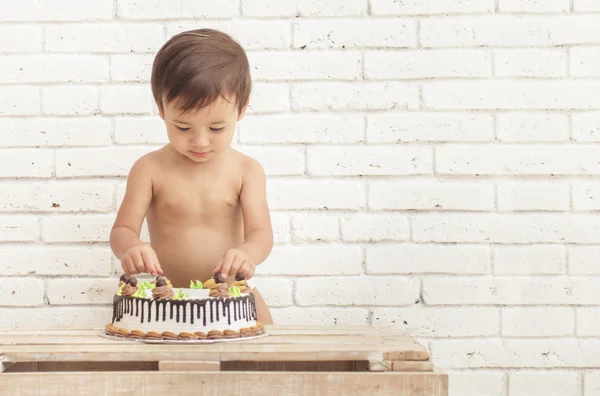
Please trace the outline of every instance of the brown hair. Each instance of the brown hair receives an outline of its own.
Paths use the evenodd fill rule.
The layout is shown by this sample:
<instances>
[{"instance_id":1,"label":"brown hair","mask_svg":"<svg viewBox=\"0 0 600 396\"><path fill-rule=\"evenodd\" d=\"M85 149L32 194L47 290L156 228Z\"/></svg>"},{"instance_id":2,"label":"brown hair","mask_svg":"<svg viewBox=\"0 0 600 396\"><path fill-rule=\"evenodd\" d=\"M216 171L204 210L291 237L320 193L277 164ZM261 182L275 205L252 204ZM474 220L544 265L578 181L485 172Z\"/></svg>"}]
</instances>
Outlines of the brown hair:
<instances>
[{"instance_id":1,"label":"brown hair","mask_svg":"<svg viewBox=\"0 0 600 396\"><path fill-rule=\"evenodd\" d=\"M152 70L151 85L154 98L159 108L163 110L163 103L169 103L174 100L178 109L184 112L204 107L210 104L220 96L234 95L237 107L240 113L248 102L252 86L248 59L242 47L230 36L220 31L209 29L199 29L180 33L174 36L164 44L155 57Z\"/></svg>"}]
</instances>

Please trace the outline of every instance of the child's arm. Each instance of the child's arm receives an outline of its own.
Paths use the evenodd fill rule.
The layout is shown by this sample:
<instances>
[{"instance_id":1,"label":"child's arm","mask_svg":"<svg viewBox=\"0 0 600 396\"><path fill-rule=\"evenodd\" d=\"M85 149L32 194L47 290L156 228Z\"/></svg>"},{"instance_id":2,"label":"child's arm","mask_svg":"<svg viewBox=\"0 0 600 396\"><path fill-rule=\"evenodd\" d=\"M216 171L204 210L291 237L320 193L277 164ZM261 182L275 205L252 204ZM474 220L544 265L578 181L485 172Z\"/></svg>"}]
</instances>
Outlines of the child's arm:
<instances>
[{"instance_id":1,"label":"child's arm","mask_svg":"<svg viewBox=\"0 0 600 396\"><path fill-rule=\"evenodd\" d=\"M255 266L263 262L271 252L273 245L273 234L266 194L266 177L262 166L255 160L248 158L242 181L240 200L243 215L244 231L244 243L236 248L228 251L215 269L215 273L220 272L225 276L234 275L239 272L245 274L248 280L254 275Z\"/></svg>"},{"instance_id":2,"label":"child's arm","mask_svg":"<svg viewBox=\"0 0 600 396\"><path fill-rule=\"evenodd\" d=\"M151 164L148 157L144 156L134 164L128 176L126 192L110 235L110 245L115 256L120 259L124 272L128 274L134 274L145 272L155 275L162 272L156 254L151 247L147 245L139 239L144 218L152 197Z\"/></svg>"}]
</instances>

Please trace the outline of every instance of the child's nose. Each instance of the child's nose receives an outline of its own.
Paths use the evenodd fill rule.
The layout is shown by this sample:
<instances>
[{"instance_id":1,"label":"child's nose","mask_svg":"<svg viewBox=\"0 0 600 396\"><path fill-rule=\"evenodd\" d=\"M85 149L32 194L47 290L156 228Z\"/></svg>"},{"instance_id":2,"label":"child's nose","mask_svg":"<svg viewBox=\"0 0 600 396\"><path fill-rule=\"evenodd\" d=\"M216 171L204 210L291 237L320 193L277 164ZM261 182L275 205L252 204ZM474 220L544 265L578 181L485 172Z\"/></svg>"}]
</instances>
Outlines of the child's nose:
<instances>
[{"instance_id":1,"label":"child's nose","mask_svg":"<svg viewBox=\"0 0 600 396\"><path fill-rule=\"evenodd\" d=\"M208 145L209 143L209 138L207 134L203 132L199 132L194 136L193 144L197 147L203 147Z\"/></svg>"}]
</instances>

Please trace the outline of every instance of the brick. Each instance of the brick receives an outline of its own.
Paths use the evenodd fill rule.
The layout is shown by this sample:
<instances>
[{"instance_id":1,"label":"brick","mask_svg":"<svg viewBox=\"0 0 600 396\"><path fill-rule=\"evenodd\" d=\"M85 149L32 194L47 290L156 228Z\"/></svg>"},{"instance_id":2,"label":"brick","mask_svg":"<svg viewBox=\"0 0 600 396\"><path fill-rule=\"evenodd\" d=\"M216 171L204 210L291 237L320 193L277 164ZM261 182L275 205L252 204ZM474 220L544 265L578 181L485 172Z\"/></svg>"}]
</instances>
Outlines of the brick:
<instances>
[{"instance_id":1,"label":"brick","mask_svg":"<svg viewBox=\"0 0 600 396\"><path fill-rule=\"evenodd\" d=\"M408 109L417 111L420 107L419 88L414 84L393 82L335 83L323 82L321 83L303 83L292 86L292 107L296 110L360 110L364 109L375 110Z\"/></svg>"},{"instance_id":2,"label":"brick","mask_svg":"<svg viewBox=\"0 0 600 396\"><path fill-rule=\"evenodd\" d=\"M110 270L112 252L107 248L89 247L61 247L30 245L20 245L0 248L0 260L3 264L0 268L0 276L17 276L26 275L41 276L45 275L50 276L62 275L67 276L105 276L110 275Z\"/></svg>"},{"instance_id":3,"label":"brick","mask_svg":"<svg viewBox=\"0 0 600 396\"><path fill-rule=\"evenodd\" d=\"M154 149L151 147L140 148L120 147L111 147L107 148L73 149L60 150L56 152L56 176L60 177L114 176L127 176L133 163L140 157Z\"/></svg>"},{"instance_id":4,"label":"brick","mask_svg":"<svg viewBox=\"0 0 600 396\"><path fill-rule=\"evenodd\" d=\"M285 307L293 305L293 294L292 296L293 286L291 280L276 278L270 278L256 277L252 279L255 283L256 287L264 298L266 303L270 307Z\"/></svg>"},{"instance_id":5,"label":"brick","mask_svg":"<svg viewBox=\"0 0 600 396\"><path fill-rule=\"evenodd\" d=\"M595 395L600 393L600 372L596 371L591 372L583 372L583 391L584 396ZM600 3L597 8L600 9Z\"/></svg>"},{"instance_id":6,"label":"brick","mask_svg":"<svg viewBox=\"0 0 600 396\"><path fill-rule=\"evenodd\" d=\"M246 0L242 2L242 14L246 16L290 17L331 16L339 17L346 16L362 16L367 15L367 1L362 0L356 1L332 0L326 0L322 1L316 0L293 0L282 2L266 2L259 0Z\"/></svg>"},{"instance_id":7,"label":"brick","mask_svg":"<svg viewBox=\"0 0 600 396\"><path fill-rule=\"evenodd\" d=\"M294 214L292 217L292 234L294 242L319 241L338 241L340 234L340 227L338 217L324 214L314 214Z\"/></svg>"},{"instance_id":8,"label":"brick","mask_svg":"<svg viewBox=\"0 0 600 396\"><path fill-rule=\"evenodd\" d=\"M112 316L112 305L108 306L99 306L92 309L88 307L72 307L12 308L0 309L0 327L4 329L37 329L41 330L54 329L60 329L71 330L74 328L103 328L106 324L111 322Z\"/></svg>"},{"instance_id":9,"label":"brick","mask_svg":"<svg viewBox=\"0 0 600 396\"><path fill-rule=\"evenodd\" d=\"M224 18L236 16L239 12L236 0L225 0L215 3L208 0L183 0L167 5L159 0L117 0L118 19L149 20L180 19L213 18Z\"/></svg>"},{"instance_id":10,"label":"brick","mask_svg":"<svg viewBox=\"0 0 600 396\"><path fill-rule=\"evenodd\" d=\"M40 231L39 219L33 216L15 215L0 215L0 242L21 242L36 241L39 239Z\"/></svg>"},{"instance_id":11,"label":"brick","mask_svg":"<svg viewBox=\"0 0 600 396\"><path fill-rule=\"evenodd\" d=\"M43 48L43 27L34 25L7 25L3 26L0 26L0 53L33 53L42 52Z\"/></svg>"},{"instance_id":12,"label":"brick","mask_svg":"<svg viewBox=\"0 0 600 396\"><path fill-rule=\"evenodd\" d=\"M600 285L600 279L593 278L575 277L566 278L561 277L461 277L430 277L423 279L424 301L429 305L534 305L552 305L597 304L597 299L593 298L594 290Z\"/></svg>"},{"instance_id":13,"label":"brick","mask_svg":"<svg viewBox=\"0 0 600 396\"><path fill-rule=\"evenodd\" d=\"M296 280L296 302L298 306L346 305L361 306L376 306L413 305L419 298L419 284L416 279L395 277L338 277L316 278L301 278ZM322 274L329 274L323 270Z\"/></svg>"},{"instance_id":14,"label":"brick","mask_svg":"<svg viewBox=\"0 0 600 396\"><path fill-rule=\"evenodd\" d=\"M416 0L408 2L389 0L371 0L372 14L375 15L424 15L435 14L488 13L494 12L495 6L494 0Z\"/></svg>"},{"instance_id":15,"label":"brick","mask_svg":"<svg viewBox=\"0 0 600 396\"><path fill-rule=\"evenodd\" d=\"M493 249L494 273L502 275L530 275L553 274L561 274L565 272L566 251L564 246L548 245L533 245L531 246L506 246L496 247Z\"/></svg>"},{"instance_id":16,"label":"brick","mask_svg":"<svg viewBox=\"0 0 600 396\"><path fill-rule=\"evenodd\" d=\"M110 120L101 118L53 118L49 117L37 118L16 118L2 117L0 121L0 147L57 147L80 146L102 146L111 144L112 126Z\"/></svg>"},{"instance_id":17,"label":"brick","mask_svg":"<svg viewBox=\"0 0 600 396\"><path fill-rule=\"evenodd\" d=\"M561 184L538 182L534 184L530 182L500 182L497 187L498 208L503 211L568 211L570 208L570 190L569 185Z\"/></svg>"},{"instance_id":18,"label":"brick","mask_svg":"<svg viewBox=\"0 0 600 396\"><path fill-rule=\"evenodd\" d=\"M385 79L418 79L452 77L491 77L491 60L489 52L480 50L442 49L394 52L374 51L366 52L364 61L365 77L372 80Z\"/></svg>"},{"instance_id":19,"label":"brick","mask_svg":"<svg viewBox=\"0 0 600 396\"><path fill-rule=\"evenodd\" d=\"M104 86L100 86L100 109L103 114L151 114L156 106L149 86L145 85L122 85Z\"/></svg>"},{"instance_id":20,"label":"brick","mask_svg":"<svg viewBox=\"0 0 600 396\"><path fill-rule=\"evenodd\" d=\"M428 82L423 85L423 105L431 109L499 109L520 110L537 109L541 110L550 109L556 110L573 109L587 110L600 108L600 99L596 93L600 87L600 83L585 81L562 81L520 81L516 82L500 81L462 81Z\"/></svg>"},{"instance_id":21,"label":"brick","mask_svg":"<svg viewBox=\"0 0 600 396\"><path fill-rule=\"evenodd\" d=\"M596 246L568 246L568 260L569 274L574 275L600 275L600 260L598 260L600 253L600 247Z\"/></svg>"},{"instance_id":22,"label":"brick","mask_svg":"<svg viewBox=\"0 0 600 396\"><path fill-rule=\"evenodd\" d=\"M502 12L516 12L539 13L568 13L570 10L570 0L533 0L535 1L527 0L499 0L499 10Z\"/></svg>"},{"instance_id":23,"label":"brick","mask_svg":"<svg viewBox=\"0 0 600 396\"><path fill-rule=\"evenodd\" d=\"M47 178L52 176L54 156L52 150L20 149L0 149L0 178L11 178L18 177L25 178L29 177L40 178Z\"/></svg>"},{"instance_id":24,"label":"brick","mask_svg":"<svg viewBox=\"0 0 600 396\"><path fill-rule=\"evenodd\" d=\"M13 277L9 278L0 279L0 306L30 306L30 307L43 305L44 289L43 280L31 278L18 278Z\"/></svg>"},{"instance_id":25,"label":"brick","mask_svg":"<svg viewBox=\"0 0 600 396\"><path fill-rule=\"evenodd\" d=\"M574 7L574 11L580 12L585 11L600 11L600 2L597 0L575 0L573 1Z\"/></svg>"},{"instance_id":26,"label":"brick","mask_svg":"<svg viewBox=\"0 0 600 396\"><path fill-rule=\"evenodd\" d=\"M502 308L502 335L509 337L537 337L560 336L573 336L575 331L575 312L573 308L569 307L521 307L517 308Z\"/></svg>"},{"instance_id":27,"label":"brick","mask_svg":"<svg viewBox=\"0 0 600 396\"><path fill-rule=\"evenodd\" d=\"M317 52L311 51L286 51L270 52L262 51L248 53L249 61L253 68L253 78L258 81L277 81L281 80L292 81L312 79L317 80L328 80L332 78L351 81L360 79L362 75L362 57L359 51L321 51Z\"/></svg>"},{"instance_id":28,"label":"brick","mask_svg":"<svg viewBox=\"0 0 600 396\"><path fill-rule=\"evenodd\" d=\"M106 215L64 215L47 217L43 219L42 230L42 239L46 242L54 243L59 242L77 242L81 243L98 242L108 242L110 234L115 218L114 214Z\"/></svg>"},{"instance_id":29,"label":"brick","mask_svg":"<svg viewBox=\"0 0 600 396\"><path fill-rule=\"evenodd\" d=\"M115 141L118 144L164 144L168 143L168 139L164 121L158 116L123 116L123 117L114 117Z\"/></svg>"},{"instance_id":30,"label":"brick","mask_svg":"<svg viewBox=\"0 0 600 396\"><path fill-rule=\"evenodd\" d=\"M360 146L349 147L307 147L307 167L309 175L414 175L431 174L433 170L432 154L429 147L414 147L388 146L384 147Z\"/></svg>"},{"instance_id":31,"label":"brick","mask_svg":"<svg viewBox=\"0 0 600 396\"><path fill-rule=\"evenodd\" d=\"M3 22L18 21L86 21L109 20L113 18L113 0L100 0L89 3L76 0L24 0L17 3L4 3L0 4L0 18Z\"/></svg>"},{"instance_id":32,"label":"brick","mask_svg":"<svg viewBox=\"0 0 600 396\"><path fill-rule=\"evenodd\" d=\"M118 280L114 279L77 279L77 283L70 278L64 279L52 279L48 280L47 294L50 305L75 305L88 304L92 305L105 304L112 301L114 294L118 288Z\"/></svg>"},{"instance_id":33,"label":"brick","mask_svg":"<svg viewBox=\"0 0 600 396\"><path fill-rule=\"evenodd\" d=\"M600 165L597 160L600 152L596 146L570 145L507 145L447 145L436 147L436 173L442 174L495 175L565 175L600 174Z\"/></svg>"},{"instance_id":34,"label":"brick","mask_svg":"<svg viewBox=\"0 0 600 396\"><path fill-rule=\"evenodd\" d=\"M5 57L0 63L0 83L46 83L71 82L80 83L85 82L89 83L104 82L108 81L108 74L109 70L108 63L105 57L96 55L76 54L77 55L65 54L36 54L34 55L13 55L9 57Z\"/></svg>"},{"instance_id":35,"label":"brick","mask_svg":"<svg viewBox=\"0 0 600 396\"><path fill-rule=\"evenodd\" d=\"M82 86L55 86L42 89L42 110L44 114L51 115L89 115L98 113L98 96L96 87Z\"/></svg>"},{"instance_id":36,"label":"brick","mask_svg":"<svg viewBox=\"0 0 600 396\"><path fill-rule=\"evenodd\" d=\"M91 183L87 182L79 183L64 182L54 183L31 183L22 182L5 184L0 191L0 211L5 212L77 212L81 211L90 212L106 212L114 210L114 185L107 183Z\"/></svg>"},{"instance_id":37,"label":"brick","mask_svg":"<svg viewBox=\"0 0 600 396\"><path fill-rule=\"evenodd\" d=\"M577 77L600 77L600 57L598 47L571 47L570 50L570 76Z\"/></svg>"},{"instance_id":38,"label":"brick","mask_svg":"<svg viewBox=\"0 0 600 396\"><path fill-rule=\"evenodd\" d=\"M27 116L40 114L41 110L41 94L39 88L28 86L0 86L0 116Z\"/></svg>"},{"instance_id":39,"label":"brick","mask_svg":"<svg viewBox=\"0 0 600 396\"><path fill-rule=\"evenodd\" d=\"M499 309L494 307L468 308L447 308L425 307L418 305L408 308L374 308L373 313L373 324L396 328L403 332L419 337L429 337L433 338L444 337L497 336L500 332L500 318Z\"/></svg>"},{"instance_id":40,"label":"brick","mask_svg":"<svg viewBox=\"0 0 600 396\"><path fill-rule=\"evenodd\" d=\"M359 115L344 114L340 115L326 114L305 114L301 115L274 115L248 116L240 123L240 143L284 143L288 144L303 143L323 143L336 144L358 143L364 141L364 117Z\"/></svg>"},{"instance_id":41,"label":"brick","mask_svg":"<svg viewBox=\"0 0 600 396\"><path fill-rule=\"evenodd\" d=\"M597 210L600 209L600 190L595 182L587 181L580 181L572 183L572 191L573 209L581 211Z\"/></svg>"},{"instance_id":42,"label":"brick","mask_svg":"<svg viewBox=\"0 0 600 396\"><path fill-rule=\"evenodd\" d=\"M259 266L259 274L264 275L356 275L362 273L362 251L360 246L328 244L326 245L295 245L275 246L271 254L264 263Z\"/></svg>"},{"instance_id":43,"label":"brick","mask_svg":"<svg viewBox=\"0 0 600 396\"><path fill-rule=\"evenodd\" d=\"M128 54L124 55L112 55L110 58L110 80L113 82L149 82L151 78L151 73L154 55L150 54Z\"/></svg>"},{"instance_id":44,"label":"brick","mask_svg":"<svg viewBox=\"0 0 600 396\"><path fill-rule=\"evenodd\" d=\"M303 148L287 147L268 147L246 146L239 148L241 152L259 161L262 165L266 174L270 176L275 175L303 175L305 172L305 153Z\"/></svg>"},{"instance_id":45,"label":"brick","mask_svg":"<svg viewBox=\"0 0 600 396\"><path fill-rule=\"evenodd\" d=\"M598 126L600 122L600 112L586 112L584 113L576 113L571 115L572 123L572 136L574 140L586 142L600 142L600 127Z\"/></svg>"},{"instance_id":46,"label":"brick","mask_svg":"<svg viewBox=\"0 0 600 396\"><path fill-rule=\"evenodd\" d=\"M271 209L279 210L292 209L312 209L327 210L332 209L359 210L363 208L365 204L365 196L363 188L361 184L353 181L327 181L323 180L283 179L271 179L268 184L267 193L268 199Z\"/></svg>"},{"instance_id":47,"label":"brick","mask_svg":"<svg viewBox=\"0 0 600 396\"><path fill-rule=\"evenodd\" d=\"M567 73L567 58L565 50L559 49L498 49L494 51L495 76L504 77L544 77L548 78L557 77L565 77Z\"/></svg>"},{"instance_id":48,"label":"brick","mask_svg":"<svg viewBox=\"0 0 600 396\"><path fill-rule=\"evenodd\" d=\"M372 143L433 142L488 142L494 140L494 127L491 115L477 114L427 113L395 113L369 114L367 118L367 142Z\"/></svg>"},{"instance_id":49,"label":"brick","mask_svg":"<svg viewBox=\"0 0 600 396\"><path fill-rule=\"evenodd\" d=\"M511 396L561 396L570 395L577 396L581 394L581 381L580 374L576 372L564 372L553 370L552 371L540 372L524 371L511 373L509 377L509 391Z\"/></svg>"},{"instance_id":50,"label":"brick","mask_svg":"<svg viewBox=\"0 0 600 396\"><path fill-rule=\"evenodd\" d=\"M487 371L456 371L444 370L449 376L449 394L455 396L506 396L506 377L503 372Z\"/></svg>"},{"instance_id":51,"label":"brick","mask_svg":"<svg viewBox=\"0 0 600 396\"><path fill-rule=\"evenodd\" d=\"M415 244L404 243L406 244L370 246L366 247L366 270L368 274L425 274L429 273L440 274L485 274L490 272L490 249L486 246Z\"/></svg>"},{"instance_id":52,"label":"brick","mask_svg":"<svg viewBox=\"0 0 600 396\"><path fill-rule=\"evenodd\" d=\"M596 307L581 307L576 309L576 322L577 336L584 337L595 337L600 335L600 308Z\"/></svg>"},{"instance_id":53,"label":"brick","mask_svg":"<svg viewBox=\"0 0 600 396\"><path fill-rule=\"evenodd\" d=\"M371 18L367 19L299 19L294 22L293 27L294 37L293 46L297 48L335 48L339 49L350 48L367 48L371 47L386 48L405 48L417 46L417 34L416 21L412 20L390 19L380 19Z\"/></svg>"},{"instance_id":54,"label":"brick","mask_svg":"<svg viewBox=\"0 0 600 396\"><path fill-rule=\"evenodd\" d=\"M478 183L425 181L387 181L370 181L369 186L369 208L376 210L465 210L473 211L482 210L489 211L495 208L494 190L493 185Z\"/></svg>"},{"instance_id":55,"label":"brick","mask_svg":"<svg viewBox=\"0 0 600 396\"><path fill-rule=\"evenodd\" d=\"M403 241L408 239L410 231L409 220L406 215L388 214L360 213L362 214L353 214L347 215L341 218L341 232L343 241L362 242L395 241Z\"/></svg>"},{"instance_id":56,"label":"brick","mask_svg":"<svg viewBox=\"0 0 600 396\"><path fill-rule=\"evenodd\" d=\"M567 142L569 139L569 120L567 114L537 113L527 113L523 114L519 113L504 113L496 115L497 123L497 134L498 140L505 142Z\"/></svg>"},{"instance_id":57,"label":"brick","mask_svg":"<svg viewBox=\"0 0 600 396\"><path fill-rule=\"evenodd\" d=\"M290 110L290 90L288 86L284 84L270 83L258 83L253 85L253 89L250 100L250 103L247 110L248 114L273 113L285 112Z\"/></svg>"},{"instance_id":58,"label":"brick","mask_svg":"<svg viewBox=\"0 0 600 396\"><path fill-rule=\"evenodd\" d=\"M272 211L270 215L274 238L274 244L285 244L291 242L291 217L288 213L278 212L274 212Z\"/></svg>"},{"instance_id":59,"label":"brick","mask_svg":"<svg viewBox=\"0 0 600 396\"><path fill-rule=\"evenodd\" d=\"M304 325L321 326L344 325L368 325L369 310L367 308L329 307L319 307L315 308L305 307L294 307L274 308L271 310L275 323L285 325Z\"/></svg>"}]
</instances>

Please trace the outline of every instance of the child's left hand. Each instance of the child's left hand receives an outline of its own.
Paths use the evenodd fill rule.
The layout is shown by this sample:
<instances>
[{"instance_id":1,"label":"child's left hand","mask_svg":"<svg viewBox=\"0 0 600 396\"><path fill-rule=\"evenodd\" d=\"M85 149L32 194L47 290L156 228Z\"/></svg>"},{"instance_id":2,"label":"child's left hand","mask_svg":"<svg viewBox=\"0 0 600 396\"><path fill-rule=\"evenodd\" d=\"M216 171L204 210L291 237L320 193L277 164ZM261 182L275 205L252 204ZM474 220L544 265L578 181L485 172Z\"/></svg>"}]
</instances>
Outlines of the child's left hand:
<instances>
[{"instance_id":1,"label":"child's left hand","mask_svg":"<svg viewBox=\"0 0 600 396\"><path fill-rule=\"evenodd\" d=\"M226 253L213 272L215 274L220 272L225 278L231 275L235 275L238 273L242 273L245 275L245 279L250 279L254 275L255 269L255 263L245 252L239 249L229 249Z\"/></svg>"}]
</instances>

